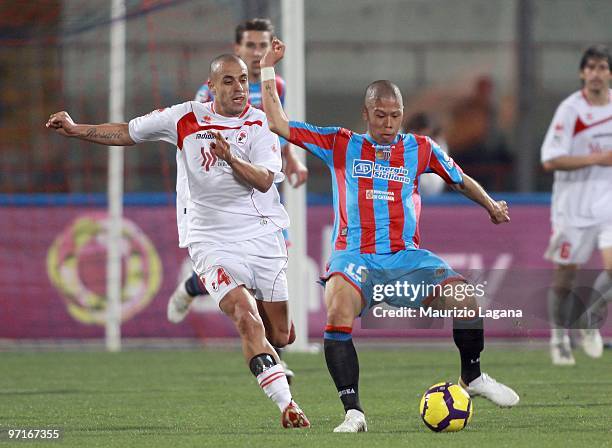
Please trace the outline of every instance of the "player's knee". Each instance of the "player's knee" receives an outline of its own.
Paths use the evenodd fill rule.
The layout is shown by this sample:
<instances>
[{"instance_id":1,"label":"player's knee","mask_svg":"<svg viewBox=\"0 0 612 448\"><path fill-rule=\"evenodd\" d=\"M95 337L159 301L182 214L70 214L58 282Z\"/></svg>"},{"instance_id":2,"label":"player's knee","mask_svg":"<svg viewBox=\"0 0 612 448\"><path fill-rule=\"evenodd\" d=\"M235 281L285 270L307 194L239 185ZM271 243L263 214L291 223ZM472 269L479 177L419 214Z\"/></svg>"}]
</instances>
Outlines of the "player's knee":
<instances>
[{"instance_id":1,"label":"player's knee","mask_svg":"<svg viewBox=\"0 0 612 448\"><path fill-rule=\"evenodd\" d=\"M288 345L292 345L296 338L296 336L295 327L293 322L291 322L291 323L288 340Z\"/></svg>"},{"instance_id":2,"label":"player's knee","mask_svg":"<svg viewBox=\"0 0 612 448\"><path fill-rule=\"evenodd\" d=\"M270 333L268 337L269 342L276 348L282 348L289 344L290 333L288 329L279 329Z\"/></svg>"},{"instance_id":3,"label":"player's knee","mask_svg":"<svg viewBox=\"0 0 612 448\"><path fill-rule=\"evenodd\" d=\"M232 318L241 337L253 340L264 335L265 332L263 324L258 314L248 306L237 305L234 309L234 312Z\"/></svg>"},{"instance_id":4,"label":"player's knee","mask_svg":"<svg viewBox=\"0 0 612 448\"><path fill-rule=\"evenodd\" d=\"M577 267L574 265L558 265L554 271L553 278L552 287L560 293L566 292L572 289L577 272Z\"/></svg>"},{"instance_id":5,"label":"player's knee","mask_svg":"<svg viewBox=\"0 0 612 448\"><path fill-rule=\"evenodd\" d=\"M344 326L352 324L354 316L351 310L341 304L336 303L329 306L327 310L327 324L332 325Z\"/></svg>"}]
</instances>

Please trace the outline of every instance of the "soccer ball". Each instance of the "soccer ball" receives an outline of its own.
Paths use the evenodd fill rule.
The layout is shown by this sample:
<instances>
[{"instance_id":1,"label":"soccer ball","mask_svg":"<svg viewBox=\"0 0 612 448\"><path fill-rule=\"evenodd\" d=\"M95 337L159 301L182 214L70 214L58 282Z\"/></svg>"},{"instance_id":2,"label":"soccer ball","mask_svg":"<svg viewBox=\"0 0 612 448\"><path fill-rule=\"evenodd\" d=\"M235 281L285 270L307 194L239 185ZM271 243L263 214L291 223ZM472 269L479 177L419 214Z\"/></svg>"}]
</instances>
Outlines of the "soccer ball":
<instances>
[{"instance_id":1,"label":"soccer ball","mask_svg":"<svg viewBox=\"0 0 612 448\"><path fill-rule=\"evenodd\" d=\"M444 383L438 383L430 387L424 394L420 402L420 414L426 426L434 432L455 432L464 428L471 420L473 412L473 408L472 401L468 393L461 386L448 382Z\"/></svg>"}]
</instances>

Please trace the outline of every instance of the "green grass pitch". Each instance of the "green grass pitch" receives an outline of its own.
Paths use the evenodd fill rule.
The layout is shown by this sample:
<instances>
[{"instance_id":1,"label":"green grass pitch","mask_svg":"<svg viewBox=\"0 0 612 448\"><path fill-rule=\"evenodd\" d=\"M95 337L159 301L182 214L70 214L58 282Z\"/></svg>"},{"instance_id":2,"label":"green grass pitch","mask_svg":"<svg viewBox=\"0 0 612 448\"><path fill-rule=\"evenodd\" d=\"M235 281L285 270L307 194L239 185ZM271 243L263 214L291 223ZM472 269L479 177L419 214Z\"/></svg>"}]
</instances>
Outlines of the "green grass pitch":
<instances>
[{"instance_id":1,"label":"green grass pitch","mask_svg":"<svg viewBox=\"0 0 612 448\"><path fill-rule=\"evenodd\" d=\"M62 428L64 437L58 442L0 442L0 446L145 447L317 447L411 447L448 445L453 447L524 446L552 447L573 446L612 446L612 353L606 352L601 360L592 360L577 352L576 367L556 368L550 365L547 351L489 348L482 356L484 370L515 388L521 396L521 403L514 409L498 409L484 399L474 399L475 412L471 424L459 433L432 433L422 424L418 411L420 396L428 386L440 381L456 381L458 374L458 356L455 350L406 348L388 350L360 349L361 375L361 397L368 419L369 433L333 435L332 430L343 419L343 411L321 355L288 354L286 358L297 375L293 390L294 396L311 420L311 430L285 430L280 426L278 409L262 393L238 352L204 351L131 351L115 354L100 352L48 352L0 353L0 428Z\"/></svg>"}]
</instances>

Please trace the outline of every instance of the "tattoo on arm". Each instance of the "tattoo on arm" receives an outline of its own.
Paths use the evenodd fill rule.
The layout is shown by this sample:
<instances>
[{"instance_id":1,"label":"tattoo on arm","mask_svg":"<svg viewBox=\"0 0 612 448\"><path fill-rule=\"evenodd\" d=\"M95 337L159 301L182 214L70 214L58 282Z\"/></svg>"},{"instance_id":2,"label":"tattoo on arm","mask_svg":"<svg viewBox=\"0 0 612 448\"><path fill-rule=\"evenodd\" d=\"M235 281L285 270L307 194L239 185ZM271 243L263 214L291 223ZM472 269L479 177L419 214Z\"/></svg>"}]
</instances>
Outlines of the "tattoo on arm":
<instances>
[{"instance_id":1,"label":"tattoo on arm","mask_svg":"<svg viewBox=\"0 0 612 448\"><path fill-rule=\"evenodd\" d=\"M86 135L87 138L99 139L110 140L119 139L123 137L123 133L121 131L107 132L99 132L94 128L88 128Z\"/></svg>"},{"instance_id":2,"label":"tattoo on arm","mask_svg":"<svg viewBox=\"0 0 612 448\"><path fill-rule=\"evenodd\" d=\"M274 93L270 85L266 85L265 88L272 100L272 101L276 103L276 101Z\"/></svg>"}]
</instances>

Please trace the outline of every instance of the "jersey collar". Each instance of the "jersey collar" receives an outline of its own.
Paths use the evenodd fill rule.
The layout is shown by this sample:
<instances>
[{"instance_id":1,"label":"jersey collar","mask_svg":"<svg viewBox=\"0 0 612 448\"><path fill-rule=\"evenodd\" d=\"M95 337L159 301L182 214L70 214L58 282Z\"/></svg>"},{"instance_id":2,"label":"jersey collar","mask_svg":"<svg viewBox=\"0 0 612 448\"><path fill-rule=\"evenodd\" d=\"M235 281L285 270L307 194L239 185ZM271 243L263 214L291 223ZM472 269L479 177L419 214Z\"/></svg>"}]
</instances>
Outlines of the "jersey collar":
<instances>
[{"instance_id":1,"label":"jersey collar","mask_svg":"<svg viewBox=\"0 0 612 448\"><path fill-rule=\"evenodd\" d=\"M401 133L398 133L394 140L391 144L380 144L375 141L369 134L370 133L365 133L367 134L364 134L365 139L369 142L375 147L389 147L393 146L397 144L401 138Z\"/></svg>"},{"instance_id":2,"label":"jersey collar","mask_svg":"<svg viewBox=\"0 0 612 448\"><path fill-rule=\"evenodd\" d=\"M251 106L249 105L248 101L244 109L241 113L237 118L243 118L247 113ZM212 113L217 115L217 114L214 107L214 101L212 101L211 104L211 109ZM224 117L227 118L236 118L234 117Z\"/></svg>"}]
</instances>

